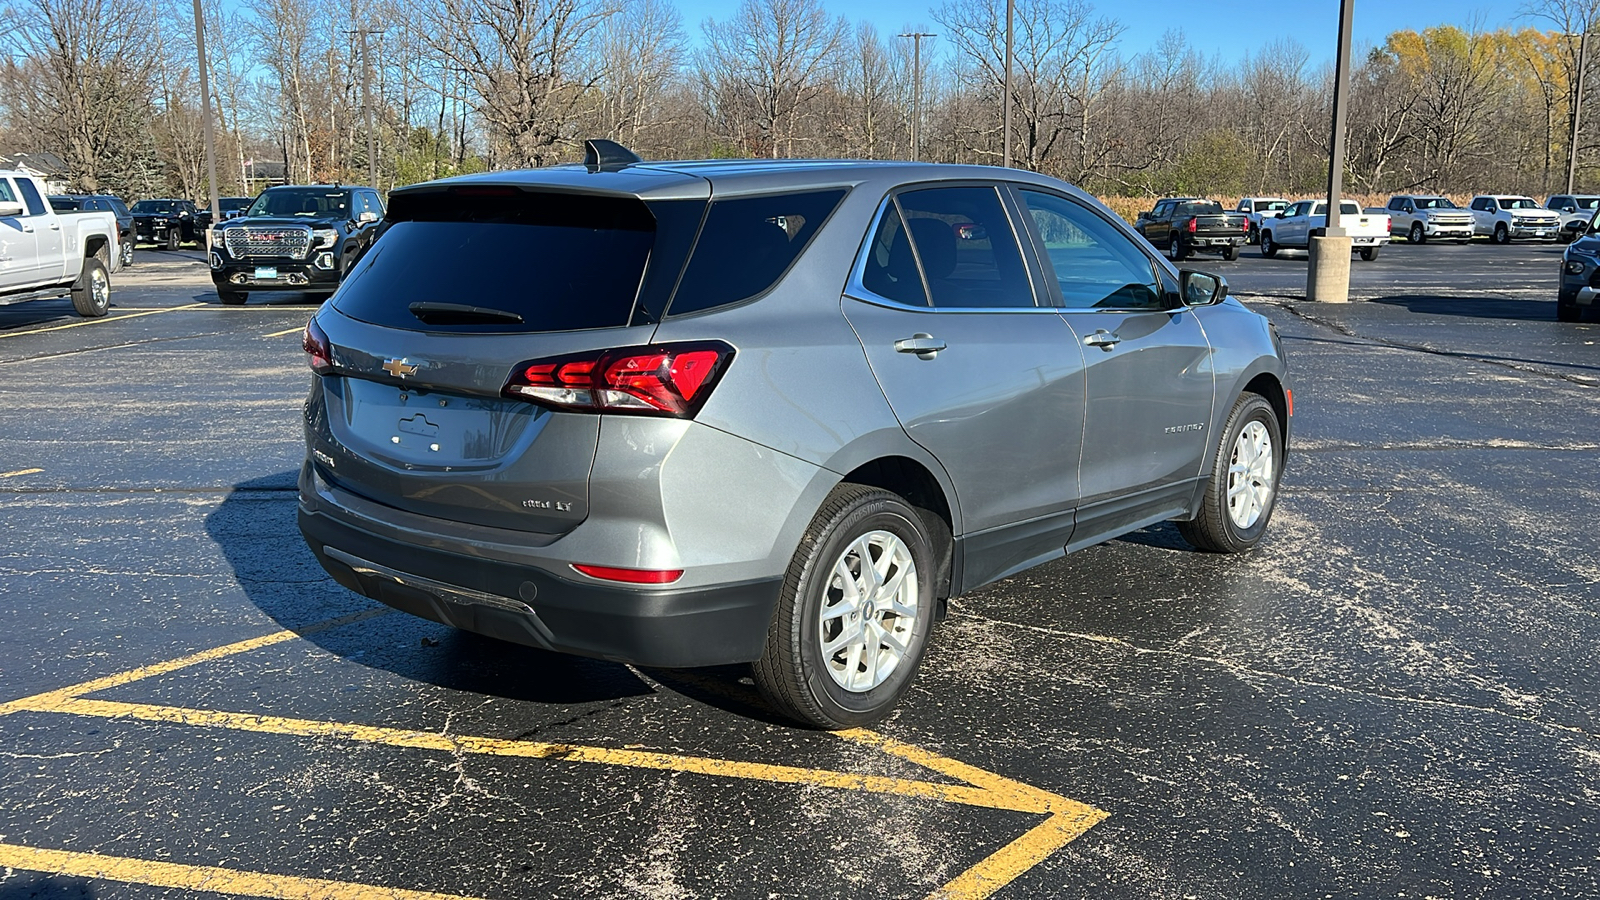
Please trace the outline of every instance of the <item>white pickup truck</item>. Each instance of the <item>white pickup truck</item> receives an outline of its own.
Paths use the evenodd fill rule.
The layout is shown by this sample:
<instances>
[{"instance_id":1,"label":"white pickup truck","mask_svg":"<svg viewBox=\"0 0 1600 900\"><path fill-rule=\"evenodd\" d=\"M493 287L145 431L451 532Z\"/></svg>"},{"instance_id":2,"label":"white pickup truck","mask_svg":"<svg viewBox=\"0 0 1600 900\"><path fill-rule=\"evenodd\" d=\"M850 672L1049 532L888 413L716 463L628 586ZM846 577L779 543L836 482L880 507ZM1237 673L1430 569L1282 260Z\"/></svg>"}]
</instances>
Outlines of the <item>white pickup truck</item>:
<instances>
[{"instance_id":1,"label":"white pickup truck","mask_svg":"<svg viewBox=\"0 0 1600 900\"><path fill-rule=\"evenodd\" d=\"M119 229L113 212L56 213L47 201L43 185L28 174L12 171L0 171L0 305L70 296L77 312L85 317L105 316L110 306L110 273L120 266Z\"/></svg>"},{"instance_id":2,"label":"white pickup truck","mask_svg":"<svg viewBox=\"0 0 1600 900\"><path fill-rule=\"evenodd\" d=\"M1489 236L1492 243L1506 244L1515 239L1529 238L1552 241L1558 240L1562 235L1560 215L1554 211L1540 208L1532 198L1520 195L1477 195L1469 204L1474 218L1474 234Z\"/></svg>"},{"instance_id":3,"label":"white pickup truck","mask_svg":"<svg viewBox=\"0 0 1600 900\"><path fill-rule=\"evenodd\" d=\"M1276 219L1263 220L1260 240L1261 252L1264 257L1274 257L1280 249L1308 249L1311 235L1326 227L1327 201L1301 200L1293 204ZM1388 214L1366 214L1355 201L1340 200L1340 223L1363 261L1371 261L1377 258L1382 247L1390 239Z\"/></svg>"},{"instance_id":4,"label":"white pickup truck","mask_svg":"<svg viewBox=\"0 0 1600 900\"><path fill-rule=\"evenodd\" d=\"M1391 235L1405 236L1411 243L1420 244L1433 239L1454 239L1461 243L1469 242L1473 236L1474 220L1471 212L1458 207L1450 200L1442 195L1391 195L1386 208L1367 208L1368 215L1389 215Z\"/></svg>"},{"instance_id":5,"label":"white pickup truck","mask_svg":"<svg viewBox=\"0 0 1600 900\"><path fill-rule=\"evenodd\" d=\"M1244 197L1238 203L1235 212L1245 215L1248 219L1247 244L1258 244L1262 219L1276 218L1290 205L1287 199L1272 197Z\"/></svg>"}]
</instances>

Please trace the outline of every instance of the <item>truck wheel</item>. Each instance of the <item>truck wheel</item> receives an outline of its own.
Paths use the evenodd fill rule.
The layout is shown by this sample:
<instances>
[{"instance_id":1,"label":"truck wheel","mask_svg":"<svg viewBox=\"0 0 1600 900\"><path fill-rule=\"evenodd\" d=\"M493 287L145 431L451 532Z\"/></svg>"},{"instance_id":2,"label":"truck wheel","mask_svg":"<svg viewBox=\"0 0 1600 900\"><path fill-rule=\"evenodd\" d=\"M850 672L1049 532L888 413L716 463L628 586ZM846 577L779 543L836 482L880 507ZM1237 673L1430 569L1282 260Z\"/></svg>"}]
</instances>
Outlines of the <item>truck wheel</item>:
<instances>
[{"instance_id":1,"label":"truck wheel","mask_svg":"<svg viewBox=\"0 0 1600 900\"><path fill-rule=\"evenodd\" d=\"M69 290L75 310L83 317L100 317L106 315L109 310L110 298L110 282L107 267L100 255L85 259L78 279Z\"/></svg>"},{"instance_id":2,"label":"truck wheel","mask_svg":"<svg viewBox=\"0 0 1600 900\"><path fill-rule=\"evenodd\" d=\"M1247 233L1246 243L1252 245L1258 244L1260 240L1260 230L1257 225L1251 224Z\"/></svg>"},{"instance_id":3,"label":"truck wheel","mask_svg":"<svg viewBox=\"0 0 1600 900\"><path fill-rule=\"evenodd\" d=\"M1509 244L1511 239L1507 226L1503 223L1496 223L1491 238L1492 242L1498 244Z\"/></svg>"},{"instance_id":4,"label":"truck wheel","mask_svg":"<svg viewBox=\"0 0 1600 900\"><path fill-rule=\"evenodd\" d=\"M1240 250L1237 245L1228 245L1222 252L1222 256L1224 260L1231 261L1237 260L1239 256Z\"/></svg>"},{"instance_id":5,"label":"truck wheel","mask_svg":"<svg viewBox=\"0 0 1600 900\"><path fill-rule=\"evenodd\" d=\"M120 245L121 262L123 267L131 267L134 262L134 246L131 240Z\"/></svg>"},{"instance_id":6,"label":"truck wheel","mask_svg":"<svg viewBox=\"0 0 1600 900\"><path fill-rule=\"evenodd\" d=\"M1262 256L1266 258L1272 258L1276 256L1278 248L1274 243L1271 232L1263 230L1260 236L1260 248Z\"/></svg>"},{"instance_id":7,"label":"truck wheel","mask_svg":"<svg viewBox=\"0 0 1600 900\"><path fill-rule=\"evenodd\" d=\"M220 302L226 305L242 305L246 302L249 292L228 290L219 287L217 291Z\"/></svg>"},{"instance_id":8,"label":"truck wheel","mask_svg":"<svg viewBox=\"0 0 1600 900\"><path fill-rule=\"evenodd\" d=\"M1374 261L1379 255L1380 247L1372 246L1374 247L1364 247L1360 249L1360 256L1363 261Z\"/></svg>"},{"instance_id":9,"label":"truck wheel","mask_svg":"<svg viewBox=\"0 0 1600 900\"><path fill-rule=\"evenodd\" d=\"M175 251L179 249L181 240L181 235L177 229L169 227L164 245L166 250L171 251Z\"/></svg>"},{"instance_id":10,"label":"truck wheel","mask_svg":"<svg viewBox=\"0 0 1600 900\"><path fill-rule=\"evenodd\" d=\"M880 489L847 483L834 488L805 532L787 571L761 658L751 666L755 684L778 711L805 724L830 729L867 725L886 717L905 692L923 656L933 626L935 573L931 538L921 515L896 495Z\"/></svg>"},{"instance_id":11,"label":"truck wheel","mask_svg":"<svg viewBox=\"0 0 1600 900\"><path fill-rule=\"evenodd\" d=\"M1183 261L1188 255L1183 246L1179 235L1174 234L1170 237L1169 250L1169 257L1174 261Z\"/></svg>"},{"instance_id":12,"label":"truck wheel","mask_svg":"<svg viewBox=\"0 0 1600 900\"><path fill-rule=\"evenodd\" d=\"M1240 553L1254 548L1263 535L1275 504L1283 463L1282 436L1276 412L1266 399L1255 393L1244 393L1236 400L1225 427L1195 520L1177 523L1181 536L1198 549L1216 552Z\"/></svg>"},{"instance_id":13,"label":"truck wheel","mask_svg":"<svg viewBox=\"0 0 1600 900\"><path fill-rule=\"evenodd\" d=\"M1413 223L1409 232L1409 241L1414 244L1420 244L1425 243L1426 237L1424 229L1421 223Z\"/></svg>"},{"instance_id":14,"label":"truck wheel","mask_svg":"<svg viewBox=\"0 0 1600 900\"><path fill-rule=\"evenodd\" d=\"M1582 314L1580 310L1575 303L1565 303L1558 300L1556 318L1558 322L1577 322L1581 320Z\"/></svg>"}]
</instances>

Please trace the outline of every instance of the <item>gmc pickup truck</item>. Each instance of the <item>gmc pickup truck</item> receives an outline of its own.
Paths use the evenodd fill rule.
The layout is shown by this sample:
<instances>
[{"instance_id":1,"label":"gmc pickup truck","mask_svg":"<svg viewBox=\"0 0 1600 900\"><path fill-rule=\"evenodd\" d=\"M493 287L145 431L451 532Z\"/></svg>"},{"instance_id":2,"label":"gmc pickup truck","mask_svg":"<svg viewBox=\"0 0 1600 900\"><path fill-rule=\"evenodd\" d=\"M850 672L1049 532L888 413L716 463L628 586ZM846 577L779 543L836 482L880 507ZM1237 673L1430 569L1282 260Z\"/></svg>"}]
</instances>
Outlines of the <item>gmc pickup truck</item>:
<instances>
[{"instance_id":1,"label":"gmc pickup truck","mask_svg":"<svg viewBox=\"0 0 1600 900\"><path fill-rule=\"evenodd\" d=\"M26 173L0 170L0 305L70 296L77 312L84 317L104 316L110 308L110 273L120 267L119 226L112 212L56 213L46 200L43 185Z\"/></svg>"},{"instance_id":2,"label":"gmc pickup truck","mask_svg":"<svg viewBox=\"0 0 1600 900\"><path fill-rule=\"evenodd\" d=\"M1197 198L1171 198L1158 201L1151 211L1140 214L1133 228L1157 248L1165 248L1173 261L1183 260L1195 252L1220 252L1225 260L1235 260L1246 238L1248 221L1244 215L1226 213L1218 202Z\"/></svg>"},{"instance_id":3,"label":"gmc pickup truck","mask_svg":"<svg viewBox=\"0 0 1600 900\"><path fill-rule=\"evenodd\" d=\"M1247 216L1248 222L1247 244L1259 244L1260 226L1263 219L1277 218L1291 204L1287 199L1272 197L1245 197L1240 200L1234 212Z\"/></svg>"},{"instance_id":4,"label":"gmc pickup truck","mask_svg":"<svg viewBox=\"0 0 1600 900\"><path fill-rule=\"evenodd\" d=\"M1326 227L1327 201L1300 200L1294 204L1277 219L1263 222L1260 245L1262 255L1269 258L1275 256L1280 249L1308 249L1310 237ZM1340 203L1340 222L1363 261L1371 261L1377 258L1382 246L1389 241L1390 233L1389 217L1383 214L1373 215L1364 212L1356 202L1343 199Z\"/></svg>"},{"instance_id":5,"label":"gmc pickup truck","mask_svg":"<svg viewBox=\"0 0 1600 900\"><path fill-rule=\"evenodd\" d=\"M1461 243L1469 243L1473 234L1473 218L1471 213L1458 207L1448 198L1435 195L1395 195L1390 198L1385 208L1367 208L1367 215L1387 215L1390 220L1390 235L1406 237L1410 243L1419 244L1432 239L1454 239Z\"/></svg>"}]
</instances>

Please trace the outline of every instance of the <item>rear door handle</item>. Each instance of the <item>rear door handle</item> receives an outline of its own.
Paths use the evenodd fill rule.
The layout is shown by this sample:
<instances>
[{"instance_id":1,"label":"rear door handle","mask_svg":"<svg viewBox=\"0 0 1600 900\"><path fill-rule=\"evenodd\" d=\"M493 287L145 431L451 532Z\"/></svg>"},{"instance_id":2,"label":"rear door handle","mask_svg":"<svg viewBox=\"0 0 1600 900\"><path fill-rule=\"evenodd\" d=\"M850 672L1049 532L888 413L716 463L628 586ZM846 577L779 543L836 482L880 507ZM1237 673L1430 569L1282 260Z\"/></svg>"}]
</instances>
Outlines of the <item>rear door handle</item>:
<instances>
[{"instance_id":1,"label":"rear door handle","mask_svg":"<svg viewBox=\"0 0 1600 900\"><path fill-rule=\"evenodd\" d=\"M946 349L946 343L942 340L935 338L930 334L918 332L910 338L896 340L893 345L896 352L903 353L913 353L922 359L933 359L938 351Z\"/></svg>"},{"instance_id":2,"label":"rear door handle","mask_svg":"<svg viewBox=\"0 0 1600 900\"><path fill-rule=\"evenodd\" d=\"M58 231L62 229L59 223L51 223L50 228Z\"/></svg>"},{"instance_id":3,"label":"rear door handle","mask_svg":"<svg viewBox=\"0 0 1600 900\"><path fill-rule=\"evenodd\" d=\"M1120 336L1102 329L1084 338L1085 345L1099 347L1109 353L1121 340Z\"/></svg>"},{"instance_id":4,"label":"rear door handle","mask_svg":"<svg viewBox=\"0 0 1600 900\"><path fill-rule=\"evenodd\" d=\"M34 227L30 224L24 224L21 230L25 233L34 233L35 231Z\"/></svg>"}]
</instances>

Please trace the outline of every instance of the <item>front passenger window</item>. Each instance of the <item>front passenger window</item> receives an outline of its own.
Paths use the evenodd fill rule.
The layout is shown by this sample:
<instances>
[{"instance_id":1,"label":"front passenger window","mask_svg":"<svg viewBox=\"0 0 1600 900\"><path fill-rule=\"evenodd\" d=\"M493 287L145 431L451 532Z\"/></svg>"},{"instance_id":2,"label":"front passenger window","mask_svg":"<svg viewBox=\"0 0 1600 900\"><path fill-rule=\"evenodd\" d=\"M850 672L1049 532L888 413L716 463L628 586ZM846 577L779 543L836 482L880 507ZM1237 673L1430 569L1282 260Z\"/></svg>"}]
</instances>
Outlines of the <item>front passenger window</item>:
<instances>
[{"instance_id":1,"label":"front passenger window","mask_svg":"<svg viewBox=\"0 0 1600 900\"><path fill-rule=\"evenodd\" d=\"M1128 309L1159 309L1165 307L1165 300L1152 262L1120 231L1087 209L1063 197L1024 189L1020 193L1044 244L1044 254L1060 287L1065 307L1069 309L1111 308Z\"/></svg>"}]
</instances>

